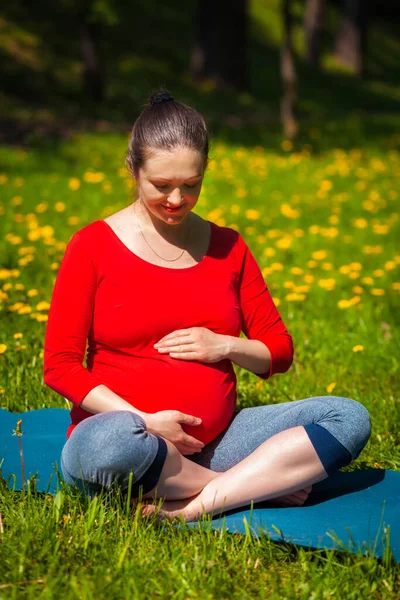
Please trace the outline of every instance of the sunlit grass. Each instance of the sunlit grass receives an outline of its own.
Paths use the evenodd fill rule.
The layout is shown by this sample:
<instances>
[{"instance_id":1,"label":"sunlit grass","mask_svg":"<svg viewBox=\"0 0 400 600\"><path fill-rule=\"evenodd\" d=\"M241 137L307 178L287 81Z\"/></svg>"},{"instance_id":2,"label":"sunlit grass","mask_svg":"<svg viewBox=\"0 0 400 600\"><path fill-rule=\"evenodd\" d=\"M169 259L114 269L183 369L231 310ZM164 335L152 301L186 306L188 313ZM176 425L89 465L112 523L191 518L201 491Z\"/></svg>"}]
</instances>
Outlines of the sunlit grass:
<instances>
[{"instance_id":1,"label":"sunlit grass","mask_svg":"<svg viewBox=\"0 0 400 600\"><path fill-rule=\"evenodd\" d=\"M238 368L239 405L244 407L334 393L360 400L371 412L373 434L364 452L347 470L374 467L400 470L399 439L399 340L398 323L400 286L399 207L400 137L393 134L387 141L387 148L372 148L362 144L347 150L336 148L315 154L313 145L326 133L315 126L307 143L297 146L286 140L274 150L258 146L232 146L217 138L213 142L210 165L196 211L205 218L240 231L256 257L279 310L295 341L295 361L290 371L265 382ZM162 597L187 598L251 597L264 598L395 597L396 569L370 558L336 552L315 551L270 543L266 536L260 540L218 533L159 531L153 522L128 515L118 504L88 504L66 490L57 498L28 494L21 504L21 495L2 489L0 509L4 530L0 535L0 552L7 551L0 567L2 582L29 581L0 590L4 597L32 597L44 590L48 597ZM131 201L132 183L124 166L126 136L80 134L56 148L37 150L0 148L0 214L1 218L0 241L0 406L16 411L53 406L66 407L66 401L43 384L43 342L52 288L69 238L75 231L126 206Z\"/></svg>"}]
</instances>

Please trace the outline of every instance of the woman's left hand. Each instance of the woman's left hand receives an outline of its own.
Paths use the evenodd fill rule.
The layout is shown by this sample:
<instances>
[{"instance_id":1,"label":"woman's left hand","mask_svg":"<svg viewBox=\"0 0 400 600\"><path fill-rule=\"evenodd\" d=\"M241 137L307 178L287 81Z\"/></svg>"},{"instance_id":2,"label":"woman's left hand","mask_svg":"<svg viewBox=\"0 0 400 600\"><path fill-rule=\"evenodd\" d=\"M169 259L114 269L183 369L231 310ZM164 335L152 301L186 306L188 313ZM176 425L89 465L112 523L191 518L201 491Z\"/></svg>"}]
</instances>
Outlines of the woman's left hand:
<instances>
[{"instance_id":1,"label":"woman's left hand","mask_svg":"<svg viewBox=\"0 0 400 600\"><path fill-rule=\"evenodd\" d=\"M177 330L165 336L154 345L154 348L162 354L169 354L172 358L176 358L186 360L196 360L211 363L217 362L228 357L229 351L229 336L217 334L206 328L200 327L193 327L187 329Z\"/></svg>"}]
</instances>

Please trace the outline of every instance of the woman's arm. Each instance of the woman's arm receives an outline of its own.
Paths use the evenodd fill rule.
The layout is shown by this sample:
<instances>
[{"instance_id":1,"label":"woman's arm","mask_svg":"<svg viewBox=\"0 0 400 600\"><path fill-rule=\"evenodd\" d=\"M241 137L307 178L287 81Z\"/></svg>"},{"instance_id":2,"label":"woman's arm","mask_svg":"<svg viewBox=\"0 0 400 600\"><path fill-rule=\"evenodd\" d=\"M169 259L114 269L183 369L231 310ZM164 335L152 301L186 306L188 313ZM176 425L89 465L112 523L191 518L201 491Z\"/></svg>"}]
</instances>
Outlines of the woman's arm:
<instances>
[{"instance_id":1,"label":"woman's arm","mask_svg":"<svg viewBox=\"0 0 400 600\"><path fill-rule=\"evenodd\" d=\"M244 338L239 338L226 335L226 357L239 366L256 374L263 374L270 371L271 355L270 351L264 343L258 340L252 340Z\"/></svg>"},{"instance_id":2,"label":"woman's arm","mask_svg":"<svg viewBox=\"0 0 400 600\"><path fill-rule=\"evenodd\" d=\"M124 410L136 413L144 419L149 415L137 409L106 386L102 384L93 388L84 398L80 404L81 407L89 412L94 414L119 410Z\"/></svg>"},{"instance_id":3,"label":"woman's arm","mask_svg":"<svg viewBox=\"0 0 400 600\"><path fill-rule=\"evenodd\" d=\"M293 341L282 320L262 275L261 270L247 245L239 234L237 246L239 265L239 271L238 294L242 319L242 330L248 339L234 338L230 352L233 362L253 372L261 378L266 379L277 373L285 373L290 367L293 360Z\"/></svg>"}]
</instances>

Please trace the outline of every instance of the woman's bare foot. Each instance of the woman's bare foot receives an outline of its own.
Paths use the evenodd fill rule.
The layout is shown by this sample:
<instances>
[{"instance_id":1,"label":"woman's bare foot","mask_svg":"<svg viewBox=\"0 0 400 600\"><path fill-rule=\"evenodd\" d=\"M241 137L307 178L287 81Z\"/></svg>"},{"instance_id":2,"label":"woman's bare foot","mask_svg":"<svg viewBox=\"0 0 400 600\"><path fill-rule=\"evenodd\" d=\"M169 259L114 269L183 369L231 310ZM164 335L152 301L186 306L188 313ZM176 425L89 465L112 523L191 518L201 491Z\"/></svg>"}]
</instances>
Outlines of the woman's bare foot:
<instances>
[{"instance_id":1,"label":"woman's bare foot","mask_svg":"<svg viewBox=\"0 0 400 600\"><path fill-rule=\"evenodd\" d=\"M156 515L160 520L171 519L178 517L182 517L185 522L192 521L201 518L203 510L201 504L198 500L200 493L190 498L179 500L164 500L159 510L158 509L159 504L154 503L154 500L144 500L144 505L142 509L142 514L146 516ZM266 501L272 507L280 507L299 506L303 505L312 489L312 485L288 495L283 496Z\"/></svg>"}]
</instances>

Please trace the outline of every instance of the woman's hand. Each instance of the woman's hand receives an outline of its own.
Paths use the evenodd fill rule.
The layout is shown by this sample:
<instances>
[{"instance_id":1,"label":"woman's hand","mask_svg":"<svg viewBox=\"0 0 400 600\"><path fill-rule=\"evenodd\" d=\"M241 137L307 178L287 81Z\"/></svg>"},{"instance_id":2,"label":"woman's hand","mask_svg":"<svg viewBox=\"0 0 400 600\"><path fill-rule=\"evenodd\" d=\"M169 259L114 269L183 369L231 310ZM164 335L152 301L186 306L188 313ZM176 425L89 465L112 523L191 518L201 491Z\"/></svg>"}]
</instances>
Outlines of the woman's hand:
<instances>
[{"instance_id":1,"label":"woman's hand","mask_svg":"<svg viewBox=\"0 0 400 600\"><path fill-rule=\"evenodd\" d=\"M205 444L199 440L185 433L181 427L180 423L192 426L200 425L202 421L200 418L185 414L177 410L165 410L152 414L148 414L144 417L148 432L164 437L173 443L182 455L190 455L201 451Z\"/></svg>"},{"instance_id":2,"label":"woman's hand","mask_svg":"<svg viewBox=\"0 0 400 600\"><path fill-rule=\"evenodd\" d=\"M196 360L211 363L217 362L226 358L229 353L229 342L230 336L215 333L206 328L200 327L194 327L186 329L177 330L165 336L154 345L155 349L164 354L169 354L172 358L176 358L186 360Z\"/></svg>"}]
</instances>

